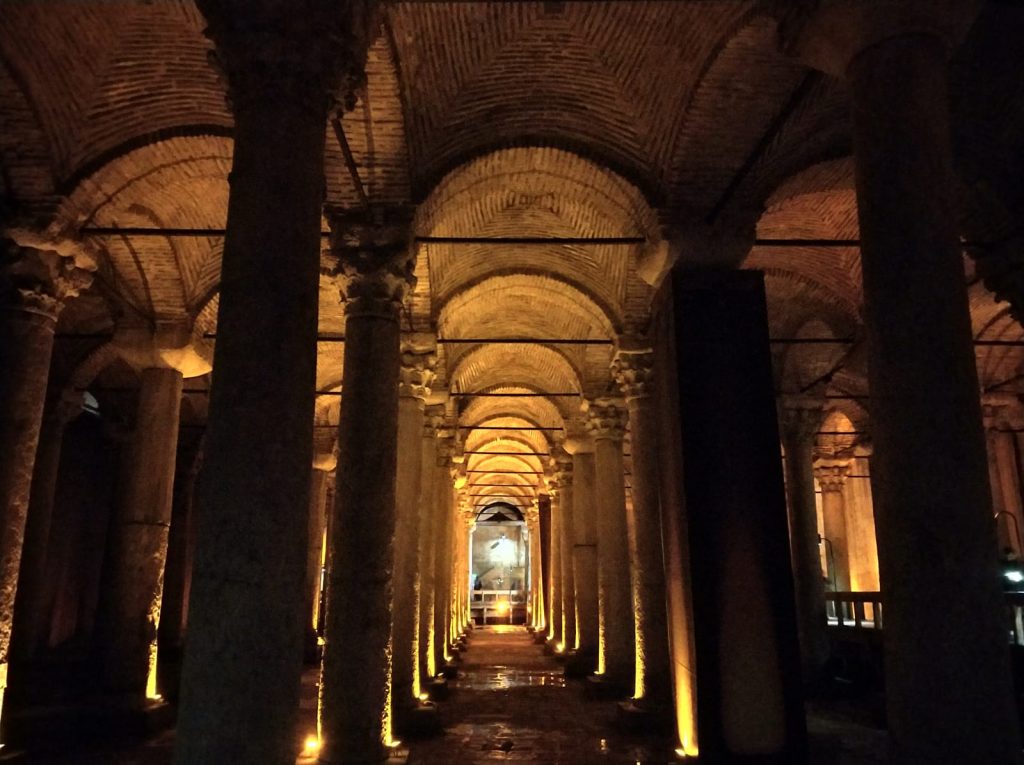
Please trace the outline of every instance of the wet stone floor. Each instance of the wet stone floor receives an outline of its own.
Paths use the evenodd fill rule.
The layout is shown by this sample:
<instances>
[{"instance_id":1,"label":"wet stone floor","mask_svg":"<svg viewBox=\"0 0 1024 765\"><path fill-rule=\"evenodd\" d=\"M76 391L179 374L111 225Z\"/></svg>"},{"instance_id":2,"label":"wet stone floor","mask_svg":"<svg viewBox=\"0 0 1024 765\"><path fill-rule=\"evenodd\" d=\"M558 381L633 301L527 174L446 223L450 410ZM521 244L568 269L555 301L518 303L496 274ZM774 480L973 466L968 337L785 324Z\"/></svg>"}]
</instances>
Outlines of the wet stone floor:
<instances>
[{"instance_id":1,"label":"wet stone floor","mask_svg":"<svg viewBox=\"0 0 1024 765\"><path fill-rule=\"evenodd\" d=\"M560 664L545 654L523 627L491 626L474 630L448 700L439 704L444 733L432 738L408 741L402 746L409 752L408 765L464 765L502 763L532 763L536 765L662 765L676 762L671 742L621 731L615 725L616 702L588 700L579 681L565 681ZM815 709L808 720L811 737L811 765L881 765L886 762L884 731L852 724L846 716L836 717ZM174 734L170 730L146 742L130 747L59 755L23 757L0 753L0 764L29 762L41 765L170 765ZM300 736L315 731L316 672L310 671L304 676ZM299 765L315 764L315 757L300 756Z\"/></svg>"}]
</instances>

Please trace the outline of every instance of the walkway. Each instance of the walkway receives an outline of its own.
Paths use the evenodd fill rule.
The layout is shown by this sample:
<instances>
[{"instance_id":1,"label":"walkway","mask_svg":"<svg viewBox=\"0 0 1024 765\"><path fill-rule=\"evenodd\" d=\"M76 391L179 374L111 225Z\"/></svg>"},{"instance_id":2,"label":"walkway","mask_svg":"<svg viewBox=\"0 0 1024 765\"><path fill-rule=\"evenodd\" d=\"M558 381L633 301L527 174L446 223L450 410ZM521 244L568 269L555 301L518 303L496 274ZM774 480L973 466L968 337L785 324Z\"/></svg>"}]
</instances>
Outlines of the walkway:
<instances>
[{"instance_id":1,"label":"walkway","mask_svg":"<svg viewBox=\"0 0 1024 765\"><path fill-rule=\"evenodd\" d=\"M585 700L581 683L570 681L567 688L560 664L543 653L523 627L493 626L474 630L450 699L441 705L445 732L441 737L411 743L409 765L465 765L502 762L544 765L607 765L675 762L669 741L659 745L648 737L631 736L617 731L614 725L615 702Z\"/></svg>"}]
</instances>

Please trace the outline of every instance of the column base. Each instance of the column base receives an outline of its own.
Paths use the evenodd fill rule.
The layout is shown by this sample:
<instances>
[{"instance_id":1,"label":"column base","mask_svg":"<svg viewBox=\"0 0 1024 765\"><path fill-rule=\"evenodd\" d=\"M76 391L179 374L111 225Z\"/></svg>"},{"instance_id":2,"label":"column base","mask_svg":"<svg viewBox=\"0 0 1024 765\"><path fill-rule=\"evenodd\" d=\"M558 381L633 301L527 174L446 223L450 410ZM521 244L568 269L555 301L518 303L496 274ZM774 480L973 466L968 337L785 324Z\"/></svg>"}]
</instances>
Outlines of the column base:
<instances>
[{"instance_id":1,"label":"column base","mask_svg":"<svg viewBox=\"0 0 1024 765\"><path fill-rule=\"evenodd\" d=\"M571 651L566 656L564 674L566 678L573 679L582 679L594 673L597 663L595 654L591 653L576 651Z\"/></svg>"},{"instance_id":2,"label":"column base","mask_svg":"<svg viewBox=\"0 0 1024 765\"><path fill-rule=\"evenodd\" d=\"M546 630L541 629L539 630L535 630L533 634L533 639L535 643L540 644L545 644L548 639Z\"/></svg>"},{"instance_id":3,"label":"column base","mask_svg":"<svg viewBox=\"0 0 1024 765\"><path fill-rule=\"evenodd\" d=\"M602 700L621 699L628 695L629 691L625 683L611 679L604 675L593 674L586 678L584 686L586 698L597 700Z\"/></svg>"},{"instance_id":4,"label":"column base","mask_svg":"<svg viewBox=\"0 0 1024 765\"><path fill-rule=\"evenodd\" d=\"M455 659L445 662L441 669L441 675L447 680L455 680L458 676L458 666L457 661Z\"/></svg>"},{"instance_id":5,"label":"column base","mask_svg":"<svg viewBox=\"0 0 1024 765\"><path fill-rule=\"evenodd\" d=\"M102 698L88 704L62 705L56 704L26 708L4 721L7 732L6 749L36 752L76 749L96 743L124 741L150 737L174 726L177 709L163 700L146 700L142 703L115 698Z\"/></svg>"},{"instance_id":6,"label":"column base","mask_svg":"<svg viewBox=\"0 0 1024 765\"><path fill-rule=\"evenodd\" d=\"M632 732L659 733L664 733L669 731L671 727L671 715L668 708L644 706L643 701L631 699L617 703L616 723L619 727Z\"/></svg>"},{"instance_id":7,"label":"column base","mask_svg":"<svg viewBox=\"0 0 1024 765\"><path fill-rule=\"evenodd\" d=\"M410 750L403 746L395 746L388 749L385 758L372 760L362 759L348 759L336 760L332 763L323 762L316 754L309 755L300 754L295 765L406 765L410 755Z\"/></svg>"},{"instance_id":8,"label":"column base","mask_svg":"<svg viewBox=\"0 0 1024 765\"><path fill-rule=\"evenodd\" d=\"M407 738L420 738L435 735L442 731L437 705L427 701L421 701L406 707L395 708L395 729L399 736Z\"/></svg>"},{"instance_id":9,"label":"column base","mask_svg":"<svg viewBox=\"0 0 1024 765\"><path fill-rule=\"evenodd\" d=\"M450 695L450 690L447 677L442 673L442 674L425 683L423 687L428 696L431 701L442 701L448 699Z\"/></svg>"}]
</instances>

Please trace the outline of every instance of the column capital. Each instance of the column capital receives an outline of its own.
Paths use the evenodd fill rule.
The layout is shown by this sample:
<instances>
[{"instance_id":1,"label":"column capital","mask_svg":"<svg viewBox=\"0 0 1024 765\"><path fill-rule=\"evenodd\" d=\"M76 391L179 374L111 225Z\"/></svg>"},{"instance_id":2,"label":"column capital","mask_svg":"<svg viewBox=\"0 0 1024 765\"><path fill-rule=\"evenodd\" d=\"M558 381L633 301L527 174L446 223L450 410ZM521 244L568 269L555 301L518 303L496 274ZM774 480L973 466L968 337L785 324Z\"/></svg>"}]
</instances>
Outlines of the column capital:
<instances>
[{"instance_id":1,"label":"column capital","mask_svg":"<svg viewBox=\"0 0 1024 765\"><path fill-rule=\"evenodd\" d=\"M841 491L851 471L851 465L849 460L831 459L817 459L814 463L814 474L823 492L836 492Z\"/></svg>"},{"instance_id":2,"label":"column capital","mask_svg":"<svg viewBox=\"0 0 1024 765\"><path fill-rule=\"evenodd\" d=\"M410 208L375 208L368 212L348 213L337 211L328 212L331 230L331 265L325 269L328 275L336 278L346 316L370 316L397 321L402 304L415 286L415 253L411 243L412 229L412 214Z\"/></svg>"},{"instance_id":3,"label":"column capital","mask_svg":"<svg viewBox=\"0 0 1024 765\"><path fill-rule=\"evenodd\" d=\"M824 417L824 400L818 397L795 394L782 394L778 397L777 410L781 435L784 441L806 442L813 439L819 429Z\"/></svg>"},{"instance_id":4,"label":"column capital","mask_svg":"<svg viewBox=\"0 0 1024 765\"><path fill-rule=\"evenodd\" d=\"M440 433L445 425L445 416L444 405L440 404L432 404L425 407L424 412L424 424L423 437L437 440L439 445L441 440Z\"/></svg>"},{"instance_id":5,"label":"column capital","mask_svg":"<svg viewBox=\"0 0 1024 765\"><path fill-rule=\"evenodd\" d=\"M196 377L209 373L212 369L213 350L209 343L194 335L192 321L178 320L144 322L134 321L120 321L111 340L111 345L121 359L137 371L149 368L162 368L178 370L184 378Z\"/></svg>"},{"instance_id":6,"label":"column capital","mask_svg":"<svg viewBox=\"0 0 1024 765\"><path fill-rule=\"evenodd\" d=\"M421 344L414 338L403 338L401 346L401 361L399 383L399 396L416 398L422 401L429 397L434 379L437 359L434 347ZM443 420L443 407L441 416Z\"/></svg>"},{"instance_id":7,"label":"column capital","mask_svg":"<svg viewBox=\"0 0 1024 765\"><path fill-rule=\"evenodd\" d=\"M0 306L42 315L55 320L68 300L77 296L91 285L97 266L96 259L90 250L80 242L62 238L51 238L23 229L7 229L0 240Z\"/></svg>"},{"instance_id":8,"label":"column capital","mask_svg":"<svg viewBox=\"0 0 1024 765\"><path fill-rule=\"evenodd\" d=\"M891 38L907 36L929 36L940 42L948 53L954 49L973 21L981 5L980 0L796 0L779 4L776 14L779 19L778 31L780 48L810 66L836 77L844 77L853 59L869 48Z\"/></svg>"},{"instance_id":9,"label":"column capital","mask_svg":"<svg viewBox=\"0 0 1024 765\"><path fill-rule=\"evenodd\" d=\"M628 422L628 411L622 398L598 398L591 401L584 402L584 413L586 417L586 426L588 431L596 441L601 440L611 440L621 443L625 435Z\"/></svg>"},{"instance_id":10,"label":"column capital","mask_svg":"<svg viewBox=\"0 0 1024 765\"><path fill-rule=\"evenodd\" d=\"M983 394L981 399L983 419L985 429L990 431L1011 430L1024 426L1024 406L1017 395L1009 393L992 392Z\"/></svg>"},{"instance_id":11,"label":"column capital","mask_svg":"<svg viewBox=\"0 0 1024 765\"><path fill-rule=\"evenodd\" d=\"M620 348L616 353L611 363L610 368L612 376L620 388L627 401L649 397L653 393L654 375L654 354L651 348L642 348L628 349Z\"/></svg>"},{"instance_id":12,"label":"column capital","mask_svg":"<svg viewBox=\"0 0 1024 765\"><path fill-rule=\"evenodd\" d=\"M339 456L337 446L333 449L325 452L314 453L312 463L312 469L330 473L336 469Z\"/></svg>"},{"instance_id":13,"label":"column capital","mask_svg":"<svg viewBox=\"0 0 1024 765\"><path fill-rule=\"evenodd\" d=\"M365 60L378 24L375 0L311 0L298 5L278 0L198 0L198 5L209 24L203 33L216 45L209 55L212 65L225 82L229 106L237 113L266 102L286 102L323 114L336 105L348 110L354 108L357 92L366 85Z\"/></svg>"}]
</instances>

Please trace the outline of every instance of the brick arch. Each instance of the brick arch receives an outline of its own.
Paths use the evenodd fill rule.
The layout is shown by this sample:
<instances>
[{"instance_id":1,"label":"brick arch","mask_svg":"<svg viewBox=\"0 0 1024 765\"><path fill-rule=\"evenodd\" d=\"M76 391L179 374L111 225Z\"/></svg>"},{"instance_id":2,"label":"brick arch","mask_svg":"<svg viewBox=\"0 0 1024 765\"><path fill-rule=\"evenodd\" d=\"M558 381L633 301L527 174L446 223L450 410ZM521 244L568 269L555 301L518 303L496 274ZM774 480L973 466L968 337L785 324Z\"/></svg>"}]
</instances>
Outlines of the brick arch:
<instances>
[{"instance_id":1,"label":"brick arch","mask_svg":"<svg viewBox=\"0 0 1024 765\"><path fill-rule=\"evenodd\" d=\"M474 392L511 384L518 386L535 386L539 389L546 390L557 388L556 392L582 391L583 387L579 372L563 354L548 346L507 343L509 344L482 344L461 356L451 369L449 376L449 385L454 390Z\"/></svg>"},{"instance_id":2,"label":"brick arch","mask_svg":"<svg viewBox=\"0 0 1024 765\"><path fill-rule=\"evenodd\" d=\"M536 424L547 427L561 427L565 421L572 413L572 407L564 404L560 405L548 397L531 397L525 398L512 398L484 397L472 398L460 414L460 420L466 424L478 423L484 418L497 416L510 413L520 414L528 417ZM486 392L509 393L518 393L541 392L537 386L521 386L503 385L492 388ZM513 438L513 432L501 436Z\"/></svg>"},{"instance_id":3,"label":"brick arch","mask_svg":"<svg viewBox=\"0 0 1024 765\"><path fill-rule=\"evenodd\" d=\"M31 102L24 84L5 57L0 56L0 101L3 105L4 128L0 133L0 163L2 167L5 192L14 199L38 201L53 194L56 186L51 150L38 113Z\"/></svg>"}]
</instances>

